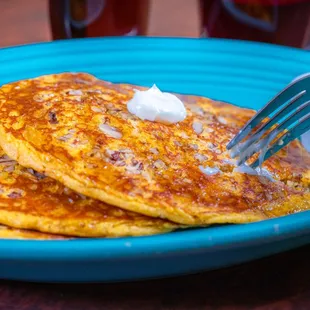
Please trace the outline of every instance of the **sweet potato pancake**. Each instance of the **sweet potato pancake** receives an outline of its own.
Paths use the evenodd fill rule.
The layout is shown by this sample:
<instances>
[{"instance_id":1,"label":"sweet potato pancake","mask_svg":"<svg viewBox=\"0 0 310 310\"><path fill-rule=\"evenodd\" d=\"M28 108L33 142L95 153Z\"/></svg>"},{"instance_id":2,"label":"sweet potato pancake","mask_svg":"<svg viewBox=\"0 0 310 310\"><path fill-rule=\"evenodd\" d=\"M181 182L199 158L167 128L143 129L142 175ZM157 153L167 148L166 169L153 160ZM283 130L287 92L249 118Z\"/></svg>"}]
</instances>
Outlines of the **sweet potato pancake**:
<instances>
[{"instance_id":1,"label":"sweet potato pancake","mask_svg":"<svg viewBox=\"0 0 310 310\"><path fill-rule=\"evenodd\" d=\"M13 228L2 225L0 225L0 239L25 239L46 240L66 240L69 238L63 236L44 233L39 232L35 231L20 229Z\"/></svg>"},{"instance_id":2,"label":"sweet potato pancake","mask_svg":"<svg viewBox=\"0 0 310 310\"><path fill-rule=\"evenodd\" d=\"M177 225L163 220L151 218L125 210L110 206L102 202L81 195L74 192L60 183L35 171L30 168L27 169L21 166L11 159L0 150L0 223L11 227L37 230L43 232L67 235L87 237L109 237L145 235L167 232L177 228ZM11 232L12 236L24 234L23 230L20 234L16 230ZM10 232L6 230L6 235Z\"/></svg>"},{"instance_id":3,"label":"sweet potato pancake","mask_svg":"<svg viewBox=\"0 0 310 310\"><path fill-rule=\"evenodd\" d=\"M186 120L176 124L170 125L142 120L128 112L127 103L133 96L136 86L109 83L97 79L90 75L65 73L40 77L4 85L0 90L0 144L8 155L24 166L32 168L53 178L81 194L95 198L118 207L154 217L160 217L184 224L237 223L249 222L309 209L310 156L297 141L268 160L264 165L274 179L237 172L226 149L226 145L242 126L255 112L205 98L194 96L179 96L184 103L187 110Z\"/></svg>"}]
</instances>

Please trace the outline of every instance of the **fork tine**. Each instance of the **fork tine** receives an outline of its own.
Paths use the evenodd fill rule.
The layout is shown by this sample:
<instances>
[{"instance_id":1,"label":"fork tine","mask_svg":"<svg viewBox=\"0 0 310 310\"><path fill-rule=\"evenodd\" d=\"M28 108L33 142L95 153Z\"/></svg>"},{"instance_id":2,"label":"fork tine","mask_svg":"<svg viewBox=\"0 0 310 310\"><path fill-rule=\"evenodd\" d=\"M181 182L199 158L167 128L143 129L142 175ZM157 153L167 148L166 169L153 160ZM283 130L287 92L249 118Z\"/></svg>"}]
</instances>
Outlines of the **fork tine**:
<instances>
[{"instance_id":1,"label":"fork tine","mask_svg":"<svg viewBox=\"0 0 310 310\"><path fill-rule=\"evenodd\" d=\"M264 145L268 146L271 141L276 137L279 132L275 130L274 130L268 134L265 138L260 140L253 144L249 150L245 153L243 157L239 157L239 158L237 161L237 166L238 166L245 163L248 159L256 153L260 151L264 146Z\"/></svg>"},{"instance_id":2,"label":"fork tine","mask_svg":"<svg viewBox=\"0 0 310 310\"><path fill-rule=\"evenodd\" d=\"M306 116L310 113L310 100L306 102L299 108L289 117L276 127L276 131L277 129L279 132L283 130L299 120L301 120Z\"/></svg>"},{"instance_id":3,"label":"fork tine","mask_svg":"<svg viewBox=\"0 0 310 310\"><path fill-rule=\"evenodd\" d=\"M271 156L287 145L289 143L308 131L309 129L310 131L310 112L308 111L308 115L305 116L307 117L302 118L302 120L291 129L276 140L274 144L269 148L264 157L264 160L268 159ZM259 159L257 159L251 166L252 168L256 168L259 164ZM304 112L298 111L302 114ZM307 109L310 110L309 108Z\"/></svg>"},{"instance_id":4,"label":"fork tine","mask_svg":"<svg viewBox=\"0 0 310 310\"><path fill-rule=\"evenodd\" d=\"M250 119L240 132L230 141L226 147L229 151L231 149L248 135L252 128L254 128L265 118L271 113L284 104L293 97L304 91L310 79L310 74L308 74L302 77L291 83L278 94L270 101Z\"/></svg>"},{"instance_id":5,"label":"fork tine","mask_svg":"<svg viewBox=\"0 0 310 310\"><path fill-rule=\"evenodd\" d=\"M301 95L298 95L293 98L285 105L273 116L264 124L253 133L252 133L250 138L246 141L243 143L241 143L236 151L232 151L231 155L232 157L233 158L237 157L240 153L244 152L248 147L256 142L262 137L265 132L280 120L286 115L292 112L292 111L300 106L304 100L303 95L305 92Z\"/></svg>"},{"instance_id":6,"label":"fork tine","mask_svg":"<svg viewBox=\"0 0 310 310\"><path fill-rule=\"evenodd\" d=\"M290 116L283 120L283 122L278 124L272 131L267 134L265 138L259 141L257 141L252 145L248 146L253 149L251 150L250 148L250 153L249 151L242 157L237 161L237 165L238 165L242 164L254 154L258 152L261 148L264 145L268 146L271 141L283 130L296 122L304 116L310 113L310 101L308 101L305 103L292 114ZM259 164L258 160L257 159L251 166L255 167Z\"/></svg>"}]
</instances>

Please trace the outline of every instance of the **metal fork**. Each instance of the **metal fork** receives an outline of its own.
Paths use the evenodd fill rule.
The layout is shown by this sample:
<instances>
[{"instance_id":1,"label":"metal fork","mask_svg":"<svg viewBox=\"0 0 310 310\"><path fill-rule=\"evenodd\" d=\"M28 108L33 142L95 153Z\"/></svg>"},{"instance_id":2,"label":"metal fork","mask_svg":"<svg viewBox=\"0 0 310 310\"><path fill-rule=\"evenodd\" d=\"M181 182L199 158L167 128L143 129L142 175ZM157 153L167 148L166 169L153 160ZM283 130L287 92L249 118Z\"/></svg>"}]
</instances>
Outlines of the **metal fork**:
<instances>
[{"instance_id":1,"label":"metal fork","mask_svg":"<svg viewBox=\"0 0 310 310\"><path fill-rule=\"evenodd\" d=\"M260 157L250 165L253 169L257 167L264 161L277 152L289 143L303 134L310 130L310 73L297 78L279 93L250 119L247 123L233 139L227 144L227 149L231 151L231 158L237 158L237 165L242 165L251 157L256 153L260 152ZM267 133L269 128L273 129ZM263 119L268 119L263 123Z\"/></svg>"}]
</instances>

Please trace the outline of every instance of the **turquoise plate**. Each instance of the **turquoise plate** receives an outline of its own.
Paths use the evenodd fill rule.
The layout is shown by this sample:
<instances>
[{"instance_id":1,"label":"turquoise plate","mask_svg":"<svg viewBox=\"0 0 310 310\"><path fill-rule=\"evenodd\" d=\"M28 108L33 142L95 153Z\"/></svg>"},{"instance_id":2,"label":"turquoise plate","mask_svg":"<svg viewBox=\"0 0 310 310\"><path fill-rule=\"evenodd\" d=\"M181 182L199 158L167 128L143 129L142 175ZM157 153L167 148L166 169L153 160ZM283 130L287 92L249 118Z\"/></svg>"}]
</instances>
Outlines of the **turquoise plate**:
<instances>
[{"instance_id":1,"label":"turquoise plate","mask_svg":"<svg viewBox=\"0 0 310 310\"><path fill-rule=\"evenodd\" d=\"M225 40L141 38L100 38L63 41L15 47L0 50L0 84L41 75L66 71L82 71L91 73L102 79L118 82L126 82L150 86L155 83L163 90L202 95L243 106L257 109L297 75L310 71L310 53L300 50L262 44ZM123 281L179 275L226 267L263 257L304 245L310 242L310 211L284 217L245 225L226 225L171 233L158 236L111 239L95 239L64 241L36 241L0 240L0 278L48 282L68 282Z\"/></svg>"}]
</instances>

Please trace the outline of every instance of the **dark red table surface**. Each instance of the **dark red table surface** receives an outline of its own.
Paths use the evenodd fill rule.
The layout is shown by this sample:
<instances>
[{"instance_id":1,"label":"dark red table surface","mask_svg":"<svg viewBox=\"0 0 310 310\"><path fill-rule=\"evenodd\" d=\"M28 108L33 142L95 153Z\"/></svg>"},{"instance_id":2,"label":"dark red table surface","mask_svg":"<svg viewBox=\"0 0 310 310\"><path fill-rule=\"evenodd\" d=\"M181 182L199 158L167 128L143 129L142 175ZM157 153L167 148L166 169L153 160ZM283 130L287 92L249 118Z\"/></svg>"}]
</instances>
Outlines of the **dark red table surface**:
<instances>
[{"instance_id":1,"label":"dark red table surface","mask_svg":"<svg viewBox=\"0 0 310 310\"><path fill-rule=\"evenodd\" d=\"M180 309L188 309L207 310L211 309L224 310L238 309L242 310L249 309L300 309L310 309L310 245L290 252L231 268L194 275L169 279L117 284L39 284L5 281L0 281L0 309L11 310L57 310L82 309L93 310L97 309L126 310L142 309L149 310L167 309L171 310ZM45 41L50 40L47 5L47 0L0 0L0 46L4 46L37 41Z\"/></svg>"}]
</instances>

